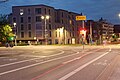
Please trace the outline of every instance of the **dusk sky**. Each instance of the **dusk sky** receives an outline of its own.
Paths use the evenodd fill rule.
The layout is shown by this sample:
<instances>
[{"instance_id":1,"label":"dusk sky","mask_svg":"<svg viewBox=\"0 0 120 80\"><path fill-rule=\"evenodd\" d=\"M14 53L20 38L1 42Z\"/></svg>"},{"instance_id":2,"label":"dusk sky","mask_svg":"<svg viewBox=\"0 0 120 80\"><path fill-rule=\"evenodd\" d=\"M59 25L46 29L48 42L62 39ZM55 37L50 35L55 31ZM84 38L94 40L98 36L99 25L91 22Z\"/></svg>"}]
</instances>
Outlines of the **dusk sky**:
<instances>
[{"instance_id":1,"label":"dusk sky","mask_svg":"<svg viewBox=\"0 0 120 80\"><path fill-rule=\"evenodd\" d=\"M114 24L120 24L120 17L119 19L118 15L120 12L120 0L9 0L8 2L0 4L1 8L0 6L0 15L2 12L2 14L6 13L10 13L12 12L11 10L12 6L27 5L45 4L46 5L51 6L57 9L62 9L67 10L73 12L80 13L84 13L82 14L86 15L88 20L90 19L97 20L101 18L102 17L110 22Z\"/></svg>"}]
</instances>

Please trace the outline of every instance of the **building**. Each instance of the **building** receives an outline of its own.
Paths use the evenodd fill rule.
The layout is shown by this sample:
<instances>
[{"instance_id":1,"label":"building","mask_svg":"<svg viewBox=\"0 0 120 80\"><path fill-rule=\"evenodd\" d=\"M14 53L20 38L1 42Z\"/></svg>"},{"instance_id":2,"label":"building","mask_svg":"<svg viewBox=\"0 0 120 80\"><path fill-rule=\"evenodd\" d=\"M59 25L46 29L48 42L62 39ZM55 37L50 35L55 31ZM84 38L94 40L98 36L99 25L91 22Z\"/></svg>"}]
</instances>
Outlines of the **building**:
<instances>
[{"instance_id":1,"label":"building","mask_svg":"<svg viewBox=\"0 0 120 80\"><path fill-rule=\"evenodd\" d=\"M44 5L28 5L24 6L13 6L12 9L12 21L11 23L14 27L16 29L16 33L17 37L16 36L17 42L31 43L34 44L34 43L45 44L78 44L80 40L79 33L79 29L81 26L81 21L76 21L75 18L77 15L81 15L83 14L79 14L60 9L56 9L50 6ZM47 20L46 16L49 17ZM17 24L14 24L15 23Z\"/></svg>"},{"instance_id":2,"label":"building","mask_svg":"<svg viewBox=\"0 0 120 80\"><path fill-rule=\"evenodd\" d=\"M114 38L115 38L120 41L120 25L114 25L114 36L113 34Z\"/></svg>"},{"instance_id":3,"label":"building","mask_svg":"<svg viewBox=\"0 0 120 80\"><path fill-rule=\"evenodd\" d=\"M87 38L87 39L89 43L90 35L92 35L92 39L93 41L98 43L99 44L100 44L104 41L102 40L106 40L111 41L112 40L112 36L114 32L114 25L101 18L100 20L99 18L99 21L88 20L86 23L86 25L88 32L87 34L89 35ZM92 29L92 31L90 34L90 29Z\"/></svg>"}]
</instances>

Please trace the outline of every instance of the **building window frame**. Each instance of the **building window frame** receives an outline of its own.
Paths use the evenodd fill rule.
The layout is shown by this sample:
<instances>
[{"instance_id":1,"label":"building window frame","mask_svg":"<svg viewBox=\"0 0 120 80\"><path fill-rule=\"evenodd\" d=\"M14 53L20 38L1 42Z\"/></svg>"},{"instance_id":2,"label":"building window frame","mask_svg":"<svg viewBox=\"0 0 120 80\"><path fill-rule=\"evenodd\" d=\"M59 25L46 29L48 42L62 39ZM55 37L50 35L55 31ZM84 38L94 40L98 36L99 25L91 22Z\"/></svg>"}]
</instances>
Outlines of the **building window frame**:
<instances>
[{"instance_id":1,"label":"building window frame","mask_svg":"<svg viewBox=\"0 0 120 80\"><path fill-rule=\"evenodd\" d=\"M32 32L30 30L28 33L28 37L31 38L32 36Z\"/></svg>"},{"instance_id":2,"label":"building window frame","mask_svg":"<svg viewBox=\"0 0 120 80\"><path fill-rule=\"evenodd\" d=\"M32 26L31 28L31 24L28 24L28 30L31 30Z\"/></svg>"},{"instance_id":3,"label":"building window frame","mask_svg":"<svg viewBox=\"0 0 120 80\"><path fill-rule=\"evenodd\" d=\"M42 21L41 16L36 16L35 18L36 22L41 22Z\"/></svg>"},{"instance_id":4,"label":"building window frame","mask_svg":"<svg viewBox=\"0 0 120 80\"><path fill-rule=\"evenodd\" d=\"M21 32L21 38L24 38L24 32Z\"/></svg>"},{"instance_id":5,"label":"building window frame","mask_svg":"<svg viewBox=\"0 0 120 80\"><path fill-rule=\"evenodd\" d=\"M35 14L41 14L42 13L42 9L40 8L35 8Z\"/></svg>"}]
</instances>

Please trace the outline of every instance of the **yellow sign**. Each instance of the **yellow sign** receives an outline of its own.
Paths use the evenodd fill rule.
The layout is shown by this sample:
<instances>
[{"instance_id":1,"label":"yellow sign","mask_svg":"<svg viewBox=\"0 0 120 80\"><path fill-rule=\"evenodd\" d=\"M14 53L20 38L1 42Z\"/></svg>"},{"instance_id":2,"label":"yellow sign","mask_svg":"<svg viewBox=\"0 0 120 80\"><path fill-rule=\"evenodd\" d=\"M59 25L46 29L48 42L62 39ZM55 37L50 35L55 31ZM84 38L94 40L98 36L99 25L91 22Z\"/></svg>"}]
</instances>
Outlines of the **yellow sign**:
<instances>
[{"instance_id":1,"label":"yellow sign","mask_svg":"<svg viewBox=\"0 0 120 80\"><path fill-rule=\"evenodd\" d=\"M82 20L86 20L86 16L76 16L76 21Z\"/></svg>"}]
</instances>

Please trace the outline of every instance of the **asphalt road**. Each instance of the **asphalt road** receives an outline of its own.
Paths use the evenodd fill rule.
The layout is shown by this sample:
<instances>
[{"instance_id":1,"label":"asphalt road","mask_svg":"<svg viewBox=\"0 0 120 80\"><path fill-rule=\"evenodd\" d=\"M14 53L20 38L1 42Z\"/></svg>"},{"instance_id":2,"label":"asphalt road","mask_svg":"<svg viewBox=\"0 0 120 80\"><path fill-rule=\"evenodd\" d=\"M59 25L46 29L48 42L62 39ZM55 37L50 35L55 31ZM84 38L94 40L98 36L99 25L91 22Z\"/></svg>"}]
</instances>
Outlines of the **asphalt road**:
<instances>
[{"instance_id":1,"label":"asphalt road","mask_svg":"<svg viewBox=\"0 0 120 80\"><path fill-rule=\"evenodd\" d=\"M120 45L111 45L107 46L85 46L85 49L83 50L82 46L32 46L22 47L4 48L5 47L0 48L0 80L118 80L120 79L119 74L120 76Z\"/></svg>"}]
</instances>

